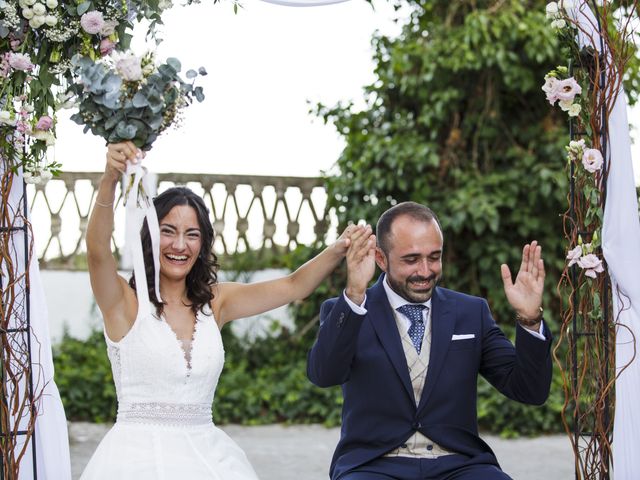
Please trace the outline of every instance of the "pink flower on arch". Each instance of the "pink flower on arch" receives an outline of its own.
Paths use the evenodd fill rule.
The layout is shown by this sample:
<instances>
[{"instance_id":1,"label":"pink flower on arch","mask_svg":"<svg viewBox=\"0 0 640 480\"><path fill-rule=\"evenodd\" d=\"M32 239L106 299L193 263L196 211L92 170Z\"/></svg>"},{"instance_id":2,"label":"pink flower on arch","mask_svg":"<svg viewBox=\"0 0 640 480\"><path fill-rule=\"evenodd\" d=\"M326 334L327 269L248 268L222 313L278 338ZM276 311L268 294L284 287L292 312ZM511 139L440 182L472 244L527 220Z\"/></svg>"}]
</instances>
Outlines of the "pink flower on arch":
<instances>
[{"instance_id":1,"label":"pink flower on arch","mask_svg":"<svg viewBox=\"0 0 640 480\"><path fill-rule=\"evenodd\" d=\"M9 54L8 62L11 67L16 70L27 71L31 71L35 66L31 61L28 54L16 53L13 52Z\"/></svg>"},{"instance_id":2,"label":"pink flower on arch","mask_svg":"<svg viewBox=\"0 0 640 480\"><path fill-rule=\"evenodd\" d=\"M597 149L590 148L592 149L585 149L582 159L582 163L584 167L588 172L593 173L602 169L603 163L603 157L600 151Z\"/></svg>"},{"instance_id":3,"label":"pink flower on arch","mask_svg":"<svg viewBox=\"0 0 640 480\"><path fill-rule=\"evenodd\" d=\"M53 125L53 119L49 116L44 116L40 117L35 127L35 129L39 130L46 131L50 130Z\"/></svg>"},{"instance_id":4,"label":"pink flower on arch","mask_svg":"<svg viewBox=\"0 0 640 480\"><path fill-rule=\"evenodd\" d=\"M594 254L587 254L579 259L577 262L580 267L585 270L585 275L591 278L596 278L597 274L603 272L604 270L601 260Z\"/></svg>"},{"instance_id":5,"label":"pink flower on arch","mask_svg":"<svg viewBox=\"0 0 640 480\"><path fill-rule=\"evenodd\" d=\"M582 255L582 247L579 245L573 249L568 252L566 259L569 260L568 266L571 266L577 263Z\"/></svg>"},{"instance_id":6,"label":"pink flower on arch","mask_svg":"<svg viewBox=\"0 0 640 480\"><path fill-rule=\"evenodd\" d=\"M100 47L100 52L102 56L104 56L108 55L115 49L116 45L117 44L108 38L105 38L101 40Z\"/></svg>"},{"instance_id":7,"label":"pink flower on arch","mask_svg":"<svg viewBox=\"0 0 640 480\"><path fill-rule=\"evenodd\" d=\"M545 79L545 83L542 87L542 89L545 93L547 99L551 105L554 105L558 98L556 93L557 85L559 81L556 77L551 76L547 76Z\"/></svg>"},{"instance_id":8,"label":"pink flower on arch","mask_svg":"<svg viewBox=\"0 0 640 480\"><path fill-rule=\"evenodd\" d=\"M573 77L558 81L555 86L555 91L557 96L559 100L573 100L576 95L581 93L581 88L580 86Z\"/></svg>"},{"instance_id":9,"label":"pink flower on arch","mask_svg":"<svg viewBox=\"0 0 640 480\"><path fill-rule=\"evenodd\" d=\"M100 33L105 23L103 15L100 11L93 10L82 15L80 22L82 28L86 32L93 35Z\"/></svg>"}]
</instances>

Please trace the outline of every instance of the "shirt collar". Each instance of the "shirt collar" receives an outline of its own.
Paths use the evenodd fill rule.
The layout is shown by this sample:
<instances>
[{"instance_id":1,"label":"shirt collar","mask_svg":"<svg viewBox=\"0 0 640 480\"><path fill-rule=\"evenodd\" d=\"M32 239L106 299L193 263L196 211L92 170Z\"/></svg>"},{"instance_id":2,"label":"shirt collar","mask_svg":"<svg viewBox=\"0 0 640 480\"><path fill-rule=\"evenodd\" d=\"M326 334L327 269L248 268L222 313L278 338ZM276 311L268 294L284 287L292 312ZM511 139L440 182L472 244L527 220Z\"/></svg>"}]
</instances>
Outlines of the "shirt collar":
<instances>
[{"instance_id":1,"label":"shirt collar","mask_svg":"<svg viewBox=\"0 0 640 480\"><path fill-rule=\"evenodd\" d=\"M414 304L416 303L409 302L405 299L399 295L391 288L387 282L388 277L385 273L385 277L383 282L383 286L389 302L393 310L398 310L396 309L400 307L407 304ZM431 303L431 297L425 302L420 303L424 305L430 309Z\"/></svg>"}]
</instances>

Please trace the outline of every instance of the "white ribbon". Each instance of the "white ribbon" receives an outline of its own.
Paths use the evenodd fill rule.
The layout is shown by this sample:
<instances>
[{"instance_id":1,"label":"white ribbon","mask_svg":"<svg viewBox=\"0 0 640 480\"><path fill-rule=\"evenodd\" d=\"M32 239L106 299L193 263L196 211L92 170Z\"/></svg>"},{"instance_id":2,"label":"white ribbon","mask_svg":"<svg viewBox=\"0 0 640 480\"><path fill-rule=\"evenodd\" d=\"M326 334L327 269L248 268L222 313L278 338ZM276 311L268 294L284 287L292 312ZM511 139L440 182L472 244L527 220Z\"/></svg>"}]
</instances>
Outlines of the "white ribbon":
<instances>
[{"instance_id":1,"label":"white ribbon","mask_svg":"<svg viewBox=\"0 0 640 480\"><path fill-rule=\"evenodd\" d=\"M139 161L135 164L128 163L124 178L125 193L126 217L126 227L125 240L130 252L133 263L137 296L138 298L139 308L147 309L150 301L148 291L141 234L141 229L145 218L146 218L152 245L152 252L155 275L155 292L157 300L162 303L159 286L159 239L160 235L158 218L153 202L148 195L155 188L151 183L146 170Z\"/></svg>"}]
</instances>

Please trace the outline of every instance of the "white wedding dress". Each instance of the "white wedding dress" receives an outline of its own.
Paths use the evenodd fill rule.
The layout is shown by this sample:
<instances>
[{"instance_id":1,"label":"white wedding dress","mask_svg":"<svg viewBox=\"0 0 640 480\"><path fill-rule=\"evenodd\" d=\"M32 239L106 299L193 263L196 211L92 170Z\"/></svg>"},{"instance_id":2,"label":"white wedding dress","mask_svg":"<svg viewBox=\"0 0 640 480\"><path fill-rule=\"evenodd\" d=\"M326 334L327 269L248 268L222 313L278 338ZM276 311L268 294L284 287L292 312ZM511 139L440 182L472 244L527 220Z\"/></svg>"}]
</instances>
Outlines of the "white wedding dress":
<instances>
[{"instance_id":1,"label":"white wedding dress","mask_svg":"<svg viewBox=\"0 0 640 480\"><path fill-rule=\"evenodd\" d=\"M221 430L212 423L211 410L214 394L224 361L224 351L219 329L211 313L198 315L190 348L184 349L168 322L153 315L149 302L141 309L132 328L120 342L112 342L105 334L118 398L118 410L117 421L101 442L81 476L81 480L257 480L257 476L242 450Z\"/></svg>"}]
</instances>

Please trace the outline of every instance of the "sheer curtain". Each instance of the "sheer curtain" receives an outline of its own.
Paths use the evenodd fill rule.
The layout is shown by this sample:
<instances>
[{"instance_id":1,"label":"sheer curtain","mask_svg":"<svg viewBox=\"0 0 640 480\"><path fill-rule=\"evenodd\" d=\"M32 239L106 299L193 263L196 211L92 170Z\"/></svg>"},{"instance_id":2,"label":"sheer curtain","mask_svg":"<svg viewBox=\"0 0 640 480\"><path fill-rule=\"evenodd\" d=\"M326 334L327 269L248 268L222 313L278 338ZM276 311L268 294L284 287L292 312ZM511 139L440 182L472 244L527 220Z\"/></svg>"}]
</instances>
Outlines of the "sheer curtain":
<instances>
[{"instance_id":1,"label":"sheer curtain","mask_svg":"<svg viewBox=\"0 0 640 480\"><path fill-rule=\"evenodd\" d=\"M36 420L36 432L35 436L37 475L38 480L71 480L71 475L69 449L66 418L58 390L54 380L54 375L47 309L37 258L32 258L29 267L29 291L31 335L31 361L33 372L33 382L35 394L40 396L37 405L38 416ZM21 172L14 177L9 199L9 208L13 211L22 211L23 182ZM13 260L15 270L18 275L25 271L24 256L24 238L21 231L13 234L15 253ZM19 480L34 479L32 449L29 445L21 462ZM24 291L24 284L17 286L18 290ZM73 292L69 292L70 302L73 297Z\"/></svg>"}]
</instances>

